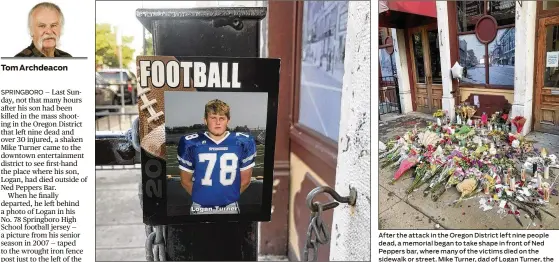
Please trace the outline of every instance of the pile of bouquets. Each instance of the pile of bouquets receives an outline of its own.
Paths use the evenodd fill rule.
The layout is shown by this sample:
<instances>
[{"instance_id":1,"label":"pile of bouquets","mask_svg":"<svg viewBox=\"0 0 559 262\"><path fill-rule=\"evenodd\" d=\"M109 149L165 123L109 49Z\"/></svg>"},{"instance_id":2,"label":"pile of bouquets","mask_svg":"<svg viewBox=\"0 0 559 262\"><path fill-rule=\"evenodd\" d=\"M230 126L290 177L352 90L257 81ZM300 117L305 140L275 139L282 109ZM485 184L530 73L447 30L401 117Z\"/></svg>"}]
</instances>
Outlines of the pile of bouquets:
<instances>
[{"instance_id":1,"label":"pile of bouquets","mask_svg":"<svg viewBox=\"0 0 559 262\"><path fill-rule=\"evenodd\" d=\"M454 205L476 196L493 201L503 200L513 215L523 210L531 218L541 219L541 212L553 215L544 208L548 200L544 199L546 192L541 180L535 173L530 177L526 177L526 164L520 160L520 156L531 154L530 162L540 166L540 174L544 174L542 168L556 163L556 157L535 155L539 150L533 148L532 144L520 138L514 138L515 143L511 143L508 136L501 130L465 125L448 124L443 126L433 123L423 129L414 128L401 136L397 136L386 143L385 151L380 154L380 168L389 168L395 170L391 183L395 182L408 175L413 178L405 193L410 194L423 188L423 196L436 201L451 188L455 187L460 194ZM463 112L465 117L471 117L472 111L467 107L463 107ZM540 179L534 184L531 180ZM501 122L504 116L499 115ZM499 201L499 207L504 205Z\"/></svg>"}]
</instances>

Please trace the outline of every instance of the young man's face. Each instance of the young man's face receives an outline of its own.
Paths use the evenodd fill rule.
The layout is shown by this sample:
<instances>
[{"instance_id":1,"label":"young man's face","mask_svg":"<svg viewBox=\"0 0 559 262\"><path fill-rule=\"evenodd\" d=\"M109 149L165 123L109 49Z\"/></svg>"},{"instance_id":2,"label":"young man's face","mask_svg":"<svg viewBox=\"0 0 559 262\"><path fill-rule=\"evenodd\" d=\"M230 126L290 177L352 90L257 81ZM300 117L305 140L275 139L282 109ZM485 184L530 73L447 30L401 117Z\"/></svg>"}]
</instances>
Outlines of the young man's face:
<instances>
[{"instance_id":1,"label":"young man's face","mask_svg":"<svg viewBox=\"0 0 559 262\"><path fill-rule=\"evenodd\" d=\"M32 23L31 27L33 35L33 41L38 49L50 49L55 48L59 39L60 34L61 30L60 19L59 15L57 11L45 8L38 8L32 15Z\"/></svg>"},{"instance_id":2,"label":"young man's face","mask_svg":"<svg viewBox=\"0 0 559 262\"><path fill-rule=\"evenodd\" d=\"M207 118L204 119L205 123L207 126L210 133L215 136L220 136L224 134L224 133L227 129L227 127L229 120L226 115L219 114L209 113L207 117Z\"/></svg>"}]
</instances>

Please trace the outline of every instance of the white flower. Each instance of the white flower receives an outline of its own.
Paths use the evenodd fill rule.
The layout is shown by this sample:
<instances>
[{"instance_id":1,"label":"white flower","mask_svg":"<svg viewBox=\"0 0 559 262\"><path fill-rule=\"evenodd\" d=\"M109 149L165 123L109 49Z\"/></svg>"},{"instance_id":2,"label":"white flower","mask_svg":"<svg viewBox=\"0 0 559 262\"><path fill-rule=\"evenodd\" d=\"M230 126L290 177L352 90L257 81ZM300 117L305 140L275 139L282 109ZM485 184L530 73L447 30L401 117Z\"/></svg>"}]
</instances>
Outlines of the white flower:
<instances>
[{"instance_id":1,"label":"white flower","mask_svg":"<svg viewBox=\"0 0 559 262\"><path fill-rule=\"evenodd\" d=\"M381 141L379 141L379 152L384 152L386 149L386 145Z\"/></svg>"},{"instance_id":2,"label":"white flower","mask_svg":"<svg viewBox=\"0 0 559 262\"><path fill-rule=\"evenodd\" d=\"M555 154L552 154L547 157L551 160L551 164L553 164L557 163L557 158Z\"/></svg>"}]
</instances>

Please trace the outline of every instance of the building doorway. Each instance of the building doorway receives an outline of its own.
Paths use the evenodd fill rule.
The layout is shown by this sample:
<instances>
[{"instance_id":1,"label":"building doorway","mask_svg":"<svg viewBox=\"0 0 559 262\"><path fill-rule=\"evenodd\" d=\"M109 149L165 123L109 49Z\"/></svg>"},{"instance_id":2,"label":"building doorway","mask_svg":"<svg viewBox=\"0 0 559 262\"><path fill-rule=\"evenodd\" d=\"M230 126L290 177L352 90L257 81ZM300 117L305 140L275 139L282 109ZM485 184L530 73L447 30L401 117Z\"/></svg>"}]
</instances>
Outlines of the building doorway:
<instances>
[{"instance_id":1,"label":"building doorway","mask_svg":"<svg viewBox=\"0 0 559 262\"><path fill-rule=\"evenodd\" d=\"M442 108L442 79L437 24L437 23L415 28L408 30L408 49L412 64L412 81L415 94L414 98L416 107L416 111L422 112L430 114Z\"/></svg>"},{"instance_id":2,"label":"building doorway","mask_svg":"<svg viewBox=\"0 0 559 262\"><path fill-rule=\"evenodd\" d=\"M537 131L555 134L559 134L559 66L556 58L554 62L553 57L559 55L559 16L551 16L538 19L538 29L536 70L534 116L534 130Z\"/></svg>"}]
</instances>

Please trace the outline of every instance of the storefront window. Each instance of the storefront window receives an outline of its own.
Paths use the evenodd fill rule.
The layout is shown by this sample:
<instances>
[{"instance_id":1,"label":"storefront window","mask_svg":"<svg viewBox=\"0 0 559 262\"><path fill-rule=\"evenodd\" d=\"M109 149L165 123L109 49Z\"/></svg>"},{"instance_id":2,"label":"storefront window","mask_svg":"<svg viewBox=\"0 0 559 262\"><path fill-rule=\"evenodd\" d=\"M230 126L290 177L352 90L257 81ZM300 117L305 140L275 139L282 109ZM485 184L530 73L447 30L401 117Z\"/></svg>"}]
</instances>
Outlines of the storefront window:
<instances>
[{"instance_id":1,"label":"storefront window","mask_svg":"<svg viewBox=\"0 0 559 262\"><path fill-rule=\"evenodd\" d=\"M484 14L484 1L459 1L455 4L457 5L458 25L458 32L464 32L473 31L477 22Z\"/></svg>"},{"instance_id":2,"label":"storefront window","mask_svg":"<svg viewBox=\"0 0 559 262\"><path fill-rule=\"evenodd\" d=\"M338 20L339 14L347 15L348 1L323 2L319 1L305 1L303 9L302 55L301 59L299 115L299 123L336 142L338 142L342 87L344 72L344 67L347 20Z\"/></svg>"},{"instance_id":3,"label":"storefront window","mask_svg":"<svg viewBox=\"0 0 559 262\"><path fill-rule=\"evenodd\" d=\"M442 79L440 59L439 54L440 54L437 30L427 31L428 36L429 46L431 57L430 61L431 65L430 64L432 75L432 80L434 84L442 84Z\"/></svg>"},{"instance_id":4,"label":"storefront window","mask_svg":"<svg viewBox=\"0 0 559 262\"><path fill-rule=\"evenodd\" d=\"M515 24L515 1L488 1L489 6L487 14L492 16L496 19L498 26L505 25Z\"/></svg>"},{"instance_id":5,"label":"storefront window","mask_svg":"<svg viewBox=\"0 0 559 262\"><path fill-rule=\"evenodd\" d=\"M559 26L555 25L551 25L546 28L546 60L544 66L545 66L544 77L544 86L546 87L559 88L559 64L558 60L559 54Z\"/></svg>"},{"instance_id":6,"label":"storefront window","mask_svg":"<svg viewBox=\"0 0 559 262\"><path fill-rule=\"evenodd\" d=\"M559 6L559 1L551 1L551 0L549 1L545 0L547 1L542 1L543 5L543 9L546 10L552 9L554 8L558 8Z\"/></svg>"},{"instance_id":7,"label":"storefront window","mask_svg":"<svg viewBox=\"0 0 559 262\"><path fill-rule=\"evenodd\" d=\"M459 58L460 63L465 69L465 76L463 80L464 82L472 84L486 84L485 56L485 45L479 42L477 38L473 33L469 35L463 35L459 36Z\"/></svg>"},{"instance_id":8,"label":"storefront window","mask_svg":"<svg viewBox=\"0 0 559 262\"><path fill-rule=\"evenodd\" d=\"M413 34L413 49L415 61L416 74L417 78L416 81L419 83L425 83L425 71L424 67L423 48L421 34L422 33L415 33L417 34Z\"/></svg>"},{"instance_id":9,"label":"storefront window","mask_svg":"<svg viewBox=\"0 0 559 262\"><path fill-rule=\"evenodd\" d=\"M515 1L460 1L456 3L457 26L458 36L459 62L465 69L465 77L461 84L466 85L482 85L489 87L514 88L515 42ZM484 27L484 23L476 24L480 19L488 15L495 19L497 26L496 37L490 42L481 42L476 35L476 31L479 33L491 28L476 28L476 26Z\"/></svg>"},{"instance_id":10,"label":"storefront window","mask_svg":"<svg viewBox=\"0 0 559 262\"><path fill-rule=\"evenodd\" d=\"M514 46L515 40L515 32L514 28L499 29L496 38L493 42L489 44L489 50L490 56L489 65L489 85L508 86L514 86L514 78L515 50Z\"/></svg>"}]
</instances>

